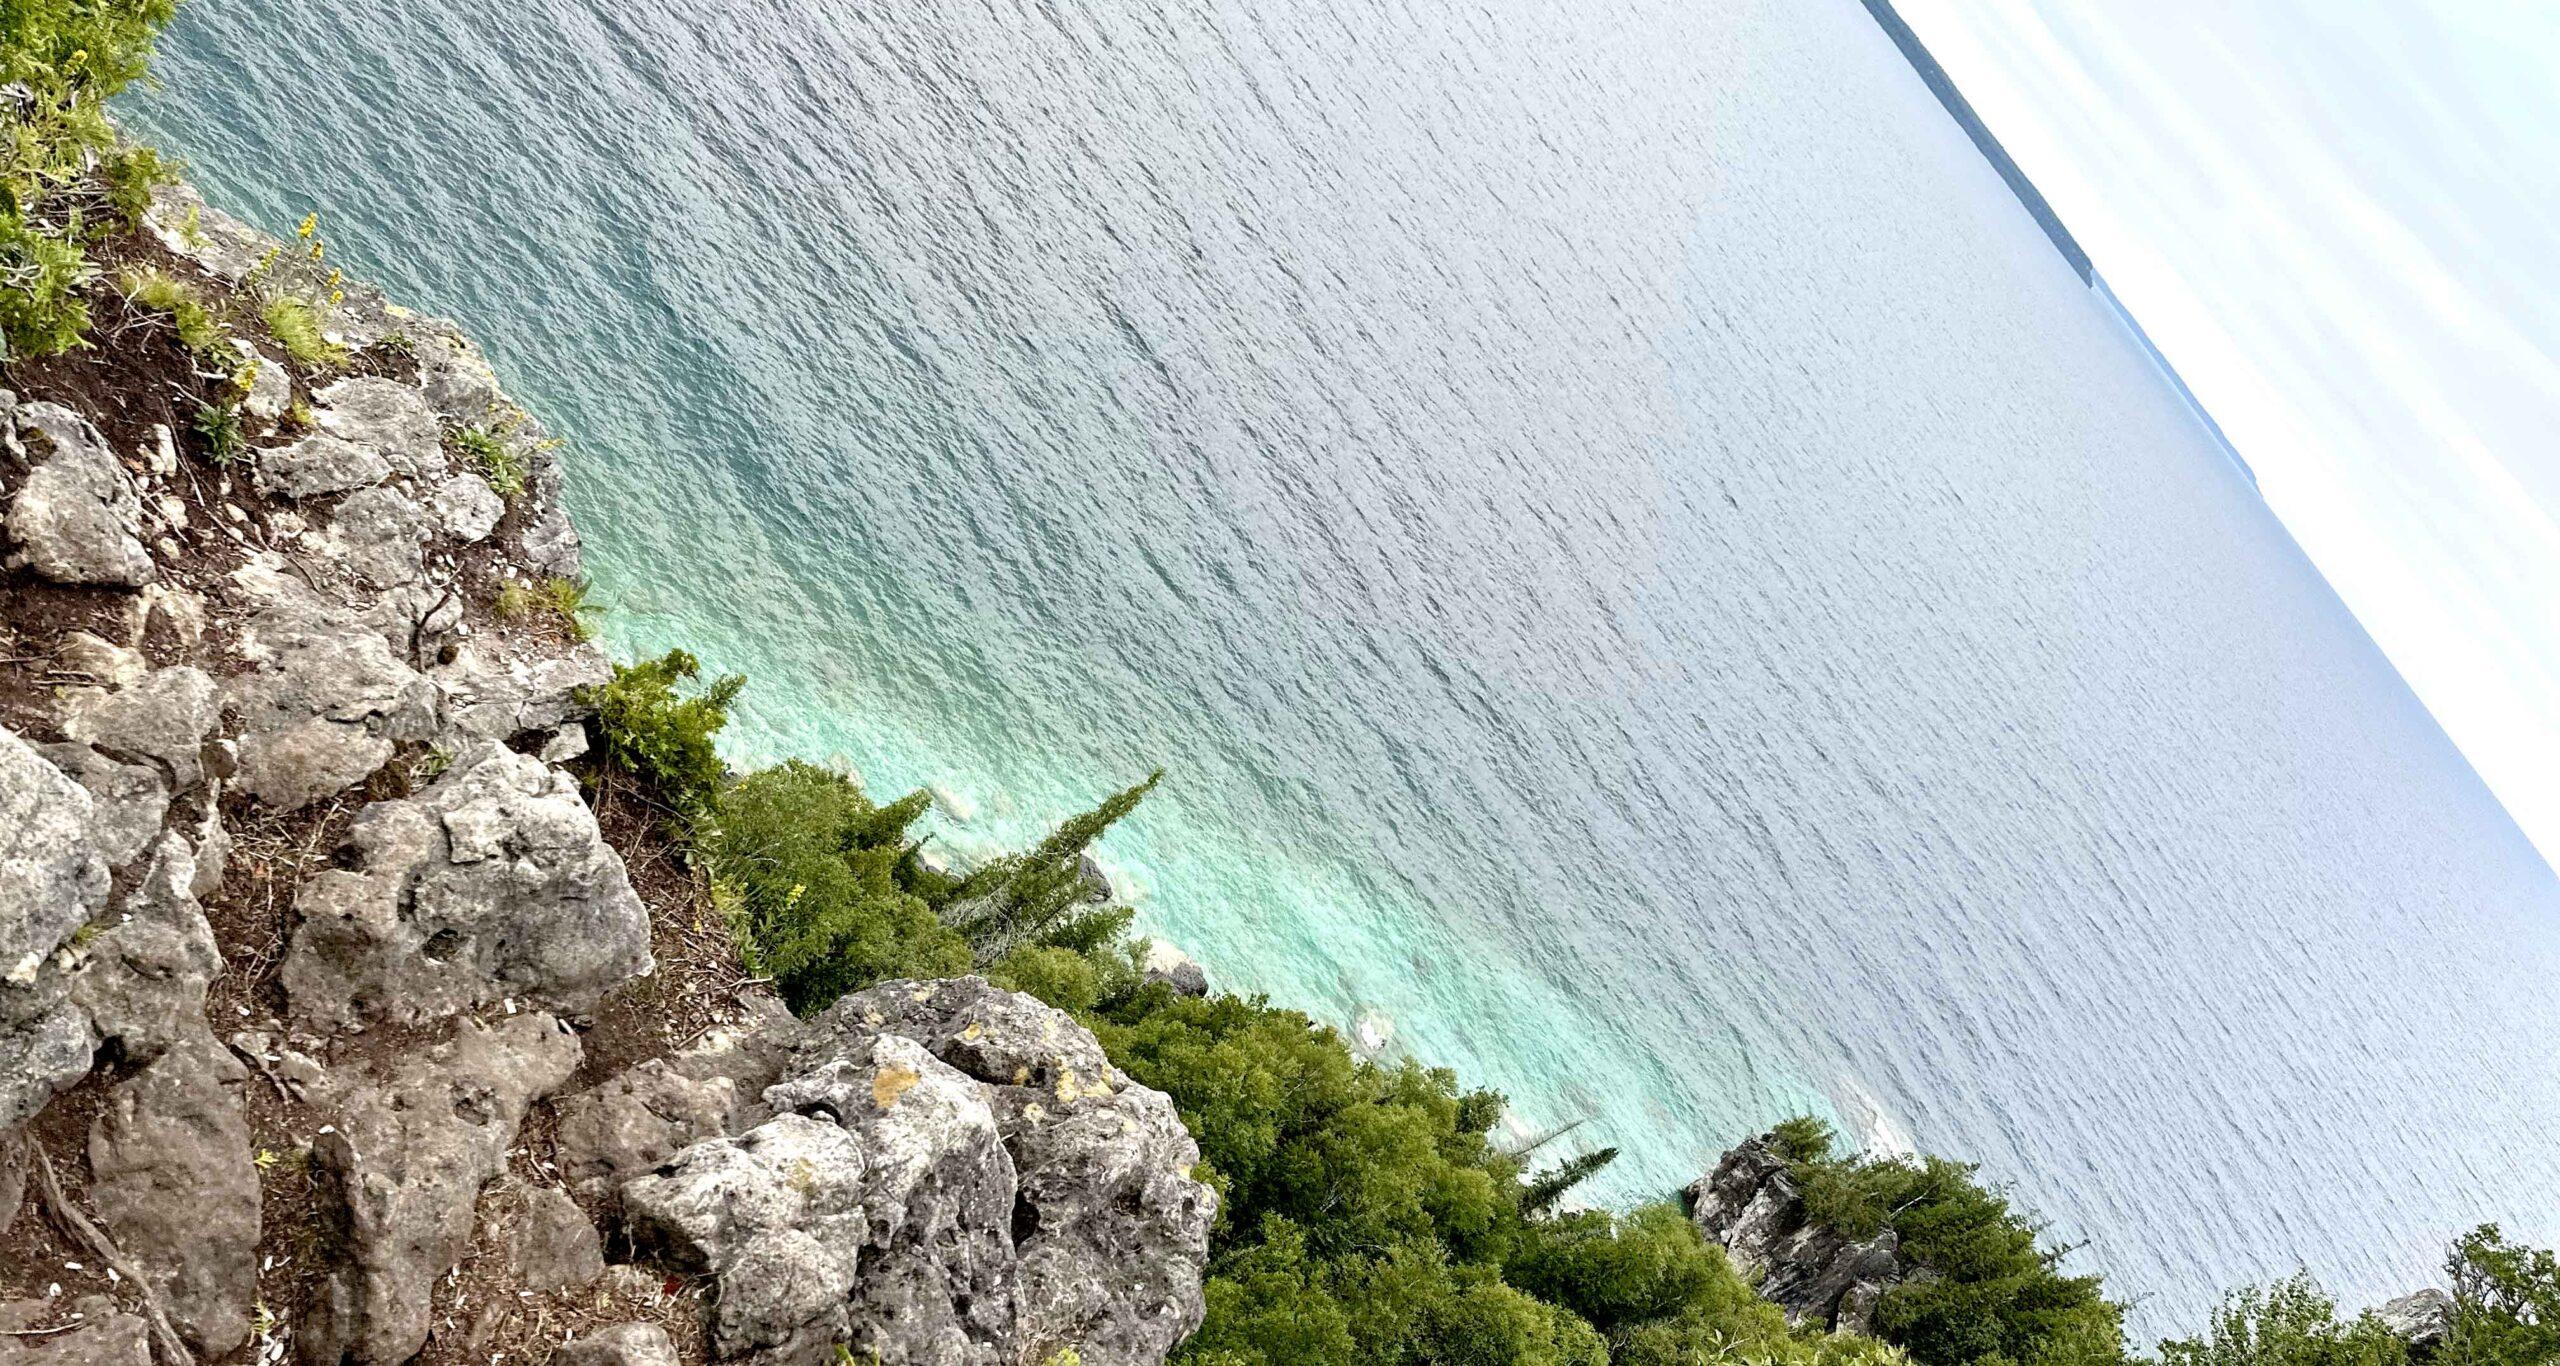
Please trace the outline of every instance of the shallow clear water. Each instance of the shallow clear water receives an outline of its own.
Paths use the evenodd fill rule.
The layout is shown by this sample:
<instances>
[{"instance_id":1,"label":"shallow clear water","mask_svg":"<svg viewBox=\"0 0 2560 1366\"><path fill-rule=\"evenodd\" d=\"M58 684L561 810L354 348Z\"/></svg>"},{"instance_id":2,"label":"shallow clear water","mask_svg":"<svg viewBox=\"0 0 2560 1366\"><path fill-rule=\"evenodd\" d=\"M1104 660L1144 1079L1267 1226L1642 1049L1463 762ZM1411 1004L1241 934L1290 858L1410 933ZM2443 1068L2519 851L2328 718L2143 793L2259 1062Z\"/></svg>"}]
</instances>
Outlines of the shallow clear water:
<instances>
[{"instance_id":1,"label":"shallow clear water","mask_svg":"<svg viewBox=\"0 0 2560 1366\"><path fill-rule=\"evenodd\" d=\"M2560 1080L2547 1065L2560 920L2556 882L2237 474L2215 453L1853 1L1666 0L794 6L709 0L465 0L387 5L196 0L168 41L167 90L129 108L222 201L276 228L318 207L338 253L412 301L465 319L533 407L577 439L573 497L620 649L682 645L753 678L738 751L843 757L878 789L941 788L953 847L1013 841L1159 764L1173 776L1107 850L1154 929L1249 986L1506 1088L1531 1126L1590 1111L1588 1138L1624 1146L1605 1196L1666 1190L1756 1125L1813 1106L1865 1137L1980 1156L2166 1327L2227 1281L2311 1266L2351 1299L2406 1288L2471 1221L2560 1234Z\"/></svg>"}]
</instances>

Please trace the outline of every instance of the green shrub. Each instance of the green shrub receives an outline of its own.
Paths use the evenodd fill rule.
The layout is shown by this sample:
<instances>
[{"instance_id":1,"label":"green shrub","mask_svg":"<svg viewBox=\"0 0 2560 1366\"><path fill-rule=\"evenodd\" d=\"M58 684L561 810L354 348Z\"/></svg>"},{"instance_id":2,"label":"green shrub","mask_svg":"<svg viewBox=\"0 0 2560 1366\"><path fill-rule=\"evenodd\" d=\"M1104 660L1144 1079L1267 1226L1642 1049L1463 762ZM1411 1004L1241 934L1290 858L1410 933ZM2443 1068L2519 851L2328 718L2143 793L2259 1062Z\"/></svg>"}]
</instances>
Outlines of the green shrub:
<instances>
[{"instance_id":1,"label":"green shrub","mask_svg":"<svg viewBox=\"0 0 2560 1366\"><path fill-rule=\"evenodd\" d=\"M0 210L0 336L8 356L41 356L58 354L80 345L90 325L89 307L79 292L93 275L84 250L76 240L35 229L17 212Z\"/></svg>"},{"instance_id":2,"label":"green shrub","mask_svg":"<svg viewBox=\"0 0 2560 1366\"><path fill-rule=\"evenodd\" d=\"M1780 1144L1797 1155L1792 1165L1811 1219L1860 1239L1890 1227L1898 1234L1903 1251L1936 1275L1887 1291L1874 1316L1878 1336L1905 1348L1923 1366L2032 1362L2068 1351L2070 1361L2122 1361L2122 1307L2104 1298L2098 1276L2064 1276L2056 1266L2062 1254L2039 1247L2037 1227L2012 1209L2005 1197L1978 1184L1975 1166L1935 1157L1832 1157L1828 1128L1800 1120L1785 1127Z\"/></svg>"},{"instance_id":3,"label":"green shrub","mask_svg":"<svg viewBox=\"0 0 2560 1366\"><path fill-rule=\"evenodd\" d=\"M122 284L127 298L135 307L169 317L183 346L200 358L229 357L228 338L199 290L179 279L158 269L129 271Z\"/></svg>"},{"instance_id":4,"label":"green shrub","mask_svg":"<svg viewBox=\"0 0 2560 1366\"><path fill-rule=\"evenodd\" d=\"M2224 1297L2204 1336L2161 1343L2161 1366L2402 1366L2408 1357L2407 1345L2369 1314L2344 1324L2337 1318L2335 1305L2306 1273L2268 1286L2246 1288Z\"/></svg>"},{"instance_id":5,"label":"green shrub","mask_svg":"<svg viewBox=\"0 0 2560 1366\"><path fill-rule=\"evenodd\" d=\"M2437 1359L2449 1366L2545 1366L2560 1361L2560 1258L2550 1251L2509 1244L2496 1224L2482 1225L2456 1242L2448 1255L2446 1268L2456 1307L2454 1331Z\"/></svg>"},{"instance_id":6,"label":"green shrub","mask_svg":"<svg viewBox=\"0 0 2560 1366\"><path fill-rule=\"evenodd\" d=\"M99 170L107 201L117 218L128 228L139 228L158 188L177 180L180 167L165 160L154 148L136 145L122 148L102 160Z\"/></svg>"},{"instance_id":7,"label":"green shrub","mask_svg":"<svg viewBox=\"0 0 2560 1366\"><path fill-rule=\"evenodd\" d=\"M1126 910L1094 907L1087 897L1082 871L1083 856L1091 843L1138 806L1163 779L1160 769L1141 783L1109 797L1094 810L1066 821L1031 852L996 860L972 872L948 893L948 919L971 942L978 967L992 966L1022 946L1037 944L1063 945L1085 951L1118 941L1130 920Z\"/></svg>"},{"instance_id":8,"label":"green shrub","mask_svg":"<svg viewBox=\"0 0 2560 1366\"><path fill-rule=\"evenodd\" d=\"M583 580L553 576L535 580L509 580L501 585L493 609L501 619L519 623L549 621L579 642L591 639L594 632L586 617L597 609L589 600L590 589Z\"/></svg>"},{"instance_id":9,"label":"green shrub","mask_svg":"<svg viewBox=\"0 0 2560 1366\"><path fill-rule=\"evenodd\" d=\"M232 464L244 457L249 446L239 410L235 405L199 404L192 426L196 434L205 442L208 456L217 465Z\"/></svg>"},{"instance_id":10,"label":"green shrub","mask_svg":"<svg viewBox=\"0 0 2560 1366\"><path fill-rule=\"evenodd\" d=\"M500 436L483 427L472 427L459 432L452 438L454 446L464 459L493 489L510 502L520 500L528 490L528 472L524 461Z\"/></svg>"},{"instance_id":11,"label":"green shrub","mask_svg":"<svg viewBox=\"0 0 2560 1366\"><path fill-rule=\"evenodd\" d=\"M853 780L795 760L748 776L722 793L716 819L705 823L702 843L715 874L738 897L741 942L752 968L774 978L785 1003L801 1013L813 1012L845 993L891 977L934 978L967 973L972 965L968 945L899 876L914 851L906 829L930 804L923 792L882 807L871 803Z\"/></svg>"},{"instance_id":12,"label":"green shrub","mask_svg":"<svg viewBox=\"0 0 2560 1366\"><path fill-rule=\"evenodd\" d=\"M319 313L311 304L297 297L279 294L268 299L261 310L261 317L279 345L293 361L308 371L328 371L344 365L348 358L346 349L326 337Z\"/></svg>"},{"instance_id":13,"label":"green shrub","mask_svg":"<svg viewBox=\"0 0 2560 1366\"><path fill-rule=\"evenodd\" d=\"M60 353L79 345L91 321L80 292L93 276L84 247L100 221L122 217L138 192L147 199L147 177L163 172L157 157L117 149L117 135L103 113L103 102L146 71L153 35L174 11L174 0L0 0L0 83L23 84L34 98L30 110L0 120L0 337L11 355L37 356Z\"/></svg>"},{"instance_id":14,"label":"green shrub","mask_svg":"<svg viewBox=\"0 0 2560 1366\"><path fill-rule=\"evenodd\" d=\"M678 690L698 677L699 662L682 650L675 650L657 659L627 666L617 665L612 682L582 692L582 700L596 709L595 729L605 758L650 783L678 813L692 820L713 811L727 772L713 742L745 680L737 676L722 677L688 698Z\"/></svg>"}]
</instances>

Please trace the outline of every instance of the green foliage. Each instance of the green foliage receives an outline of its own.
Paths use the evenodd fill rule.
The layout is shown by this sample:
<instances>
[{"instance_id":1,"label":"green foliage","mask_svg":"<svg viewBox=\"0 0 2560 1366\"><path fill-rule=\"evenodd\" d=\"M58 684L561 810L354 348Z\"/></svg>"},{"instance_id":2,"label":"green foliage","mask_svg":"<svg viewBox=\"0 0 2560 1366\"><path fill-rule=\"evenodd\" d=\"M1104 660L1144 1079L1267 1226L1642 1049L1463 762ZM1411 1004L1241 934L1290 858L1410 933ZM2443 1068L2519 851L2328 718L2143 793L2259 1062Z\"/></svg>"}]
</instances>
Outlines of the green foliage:
<instances>
[{"instance_id":1,"label":"green foliage","mask_svg":"<svg viewBox=\"0 0 2560 1366\"><path fill-rule=\"evenodd\" d=\"M2497 1225L2482 1225L2457 1241L2448 1255L2446 1269L2456 1308L2453 1334L2435 1359L2447 1366L2545 1366L2560 1359L2560 1259L2551 1252L2508 1243Z\"/></svg>"},{"instance_id":2,"label":"green foliage","mask_svg":"<svg viewBox=\"0 0 2560 1366\"><path fill-rule=\"evenodd\" d=\"M911 850L906 828L929 806L929 796L920 792L885 806L872 804L853 780L795 760L748 776L723 793L717 819L705 826L702 843L715 873L738 897L740 938L753 968L774 978L786 1003L803 1014L821 1008L843 994L891 977L947 977L971 970L969 946L898 875Z\"/></svg>"},{"instance_id":3,"label":"green foliage","mask_svg":"<svg viewBox=\"0 0 2560 1366\"><path fill-rule=\"evenodd\" d=\"M234 405L200 404L192 424L194 432L205 442L208 456L216 464L229 465L243 458L249 446L239 409Z\"/></svg>"},{"instance_id":4,"label":"green foliage","mask_svg":"<svg viewBox=\"0 0 2560 1366\"><path fill-rule=\"evenodd\" d=\"M169 317L182 345L202 360L225 356L229 353L228 338L199 290L162 270L150 269L129 272L122 283L127 298L135 307Z\"/></svg>"},{"instance_id":5,"label":"green foliage","mask_svg":"<svg viewBox=\"0 0 2560 1366\"><path fill-rule=\"evenodd\" d=\"M524 461L501 436L484 427L472 427L457 433L452 439L454 446L467 462L493 489L510 502L520 500L527 492L529 475Z\"/></svg>"},{"instance_id":6,"label":"green foliage","mask_svg":"<svg viewBox=\"0 0 2560 1366\"><path fill-rule=\"evenodd\" d=\"M0 336L11 355L52 355L81 344L90 316L80 292L94 276L85 251L97 224L138 217L137 201L147 201L152 178L166 173L156 156L117 150L116 133L103 114L103 101L146 72L153 35L175 10L174 0L0 0L0 82L24 85L33 98L26 108L0 116Z\"/></svg>"},{"instance_id":7,"label":"green foliage","mask_svg":"<svg viewBox=\"0 0 2560 1366\"><path fill-rule=\"evenodd\" d=\"M179 167L163 158L155 148L136 145L121 148L103 159L98 170L107 201L117 219L129 228L139 228L151 204L155 190L178 179Z\"/></svg>"},{"instance_id":8,"label":"green foliage","mask_svg":"<svg viewBox=\"0 0 2560 1366\"><path fill-rule=\"evenodd\" d=\"M1611 1164L1618 1155L1618 1149L1610 1147L1574 1157L1530 1181L1521 1198L1524 1213L1536 1214L1551 1210L1576 1187Z\"/></svg>"},{"instance_id":9,"label":"green foliage","mask_svg":"<svg viewBox=\"0 0 2560 1366\"><path fill-rule=\"evenodd\" d=\"M2337 1317L2335 1304L2306 1273L2268 1286L2246 1288L2226 1296L2202 1337L2161 1343L2161 1366L2403 1366L2408 1354L2406 1344L2369 1314L2343 1324Z\"/></svg>"},{"instance_id":10,"label":"green foliage","mask_svg":"<svg viewBox=\"0 0 2560 1366\"><path fill-rule=\"evenodd\" d=\"M2122 1307L2104 1298L2098 1276L2066 1276L2057 1268L2062 1254L2039 1247L2037 1227L2013 1210L2005 1198L1975 1181L1975 1166L1935 1157L1833 1157L1827 1127L1798 1120L1781 1132L1781 1146L1804 1154L1792 1163L1810 1218L1855 1238L1867 1238L1889 1227L1898 1234L1902 1249L1936 1276L1896 1287L1885 1295L1874 1317L1879 1336L1903 1347L1923 1366L1969 1366L1973 1363L2113 1362L2122 1360Z\"/></svg>"},{"instance_id":11,"label":"green foliage","mask_svg":"<svg viewBox=\"0 0 2560 1366\"><path fill-rule=\"evenodd\" d=\"M261 317L279 345L294 362L308 371L332 370L345 364L348 358L346 350L325 335L319 312L308 302L292 295L278 294L267 299L261 311Z\"/></svg>"},{"instance_id":12,"label":"green foliage","mask_svg":"<svg viewBox=\"0 0 2560 1366\"><path fill-rule=\"evenodd\" d=\"M1029 853L996 860L976 870L951 891L949 919L974 947L976 964L992 966L1026 944L1071 943L1087 948L1117 937L1127 918L1117 912L1093 910L1082 877L1082 859L1091 843L1141 803L1163 779L1160 769L1139 784L1113 795L1094 810L1066 821Z\"/></svg>"},{"instance_id":13,"label":"green foliage","mask_svg":"<svg viewBox=\"0 0 2560 1366\"><path fill-rule=\"evenodd\" d=\"M1776 1125L1771 1132L1781 1156L1792 1163L1804 1163L1827 1157L1837 1137L1830 1125L1817 1117L1806 1115L1791 1118Z\"/></svg>"},{"instance_id":14,"label":"green foliage","mask_svg":"<svg viewBox=\"0 0 2560 1366\"><path fill-rule=\"evenodd\" d=\"M593 630L586 617L596 609L589 600L589 588L583 580L559 577L550 577L527 581L510 580L501 585L493 609L502 619L518 622L549 621L580 642L591 639Z\"/></svg>"},{"instance_id":15,"label":"green foliage","mask_svg":"<svg viewBox=\"0 0 2560 1366\"><path fill-rule=\"evenodd\" d=\"M692 696L684 696L679 687L696 679L701 669L696 658L677 649L657 659L627 666L617 665L612 682L584 691L581 698L597 710L595 725L604 755L617 766L652 783L676 812L695 820L713 811L727 774L713 739L726 723L728 711L746 681L741 676L722 677Z\"/></svg>"},{"instance_id":16,"label":"green foliage","mask_svg":"<svg viewBox=\"0 0 2560 1366\"><path fill-rule=\"evenodd\" d=\"M72 237L38 228L17 212L0 209L0 341L5 341L7 355L43 356L61 353L81 344L90 324L90 311L80 292L93 275L81 244Z\"/></svg>"}]
</instances>

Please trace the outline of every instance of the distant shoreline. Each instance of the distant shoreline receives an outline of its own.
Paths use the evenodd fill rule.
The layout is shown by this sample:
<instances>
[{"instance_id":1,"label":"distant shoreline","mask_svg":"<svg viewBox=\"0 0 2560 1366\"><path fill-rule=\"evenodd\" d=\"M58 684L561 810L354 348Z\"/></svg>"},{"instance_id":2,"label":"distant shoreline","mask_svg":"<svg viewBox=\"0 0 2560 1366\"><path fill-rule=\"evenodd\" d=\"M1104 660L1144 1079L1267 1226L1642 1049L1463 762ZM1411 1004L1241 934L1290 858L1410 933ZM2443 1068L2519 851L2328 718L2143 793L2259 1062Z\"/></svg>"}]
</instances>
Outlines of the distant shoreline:
<instances>
[{"instance_id":1,"label":"distant shoreline","mask_svg":"<svg viewBox=\"0 0 2560 1366\"><path fill-rule=\"evenodd\" d=\"M1968 135L2086 285L2097 284L2092 261L2043 196L1956 87L1952 79L1888 0L1862 0L1867 10L1899 48L1926 85Z\"/></svg>"}]
</instances>

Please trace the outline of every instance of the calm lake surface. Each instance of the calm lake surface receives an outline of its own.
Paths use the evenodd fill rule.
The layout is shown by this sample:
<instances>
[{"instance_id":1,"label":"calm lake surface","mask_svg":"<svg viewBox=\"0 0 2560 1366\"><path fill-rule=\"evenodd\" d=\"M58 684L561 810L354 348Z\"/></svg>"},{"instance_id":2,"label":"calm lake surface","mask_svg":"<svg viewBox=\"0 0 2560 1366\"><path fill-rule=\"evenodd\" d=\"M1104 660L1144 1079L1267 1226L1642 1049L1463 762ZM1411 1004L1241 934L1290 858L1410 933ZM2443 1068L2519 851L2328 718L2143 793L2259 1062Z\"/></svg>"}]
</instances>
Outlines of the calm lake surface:
<instances>
[{"instance_id":1,"label":"calm lake surface","mask_svg":"<svg viewBox=\"0 0 2560 1366\"><path fill-rule=\"evenodd\" d=\"M737 754L841 757L883 793L935 786L943 841L962 854L1019 840L1160 764L1171 778L1106 851L1150 928L1249 987L1506 1089L1529 1127L1595 1114L1578 1137L1626 1148L1599 1193L1626 1202L1671 1188L1757 1126L1811 1107L1865 1140L1978 1156L2128 1293L2148 1334L2192 1318L2222 1283L2310 1267L2351 1301L2420 1283L2451 1233L2488 1217L2545 1240L2560 1234L2560 886L2278 525L2060 259L1854 0L1210 0L809 5L729 0L194 0L167 41L166 90L126 106L223 203L281 231L315 207L338 254L413 303L464 319L526 400L575 440L572 495L618 650L683 646L752 678Z\"/></svg>"}]
</instances>

